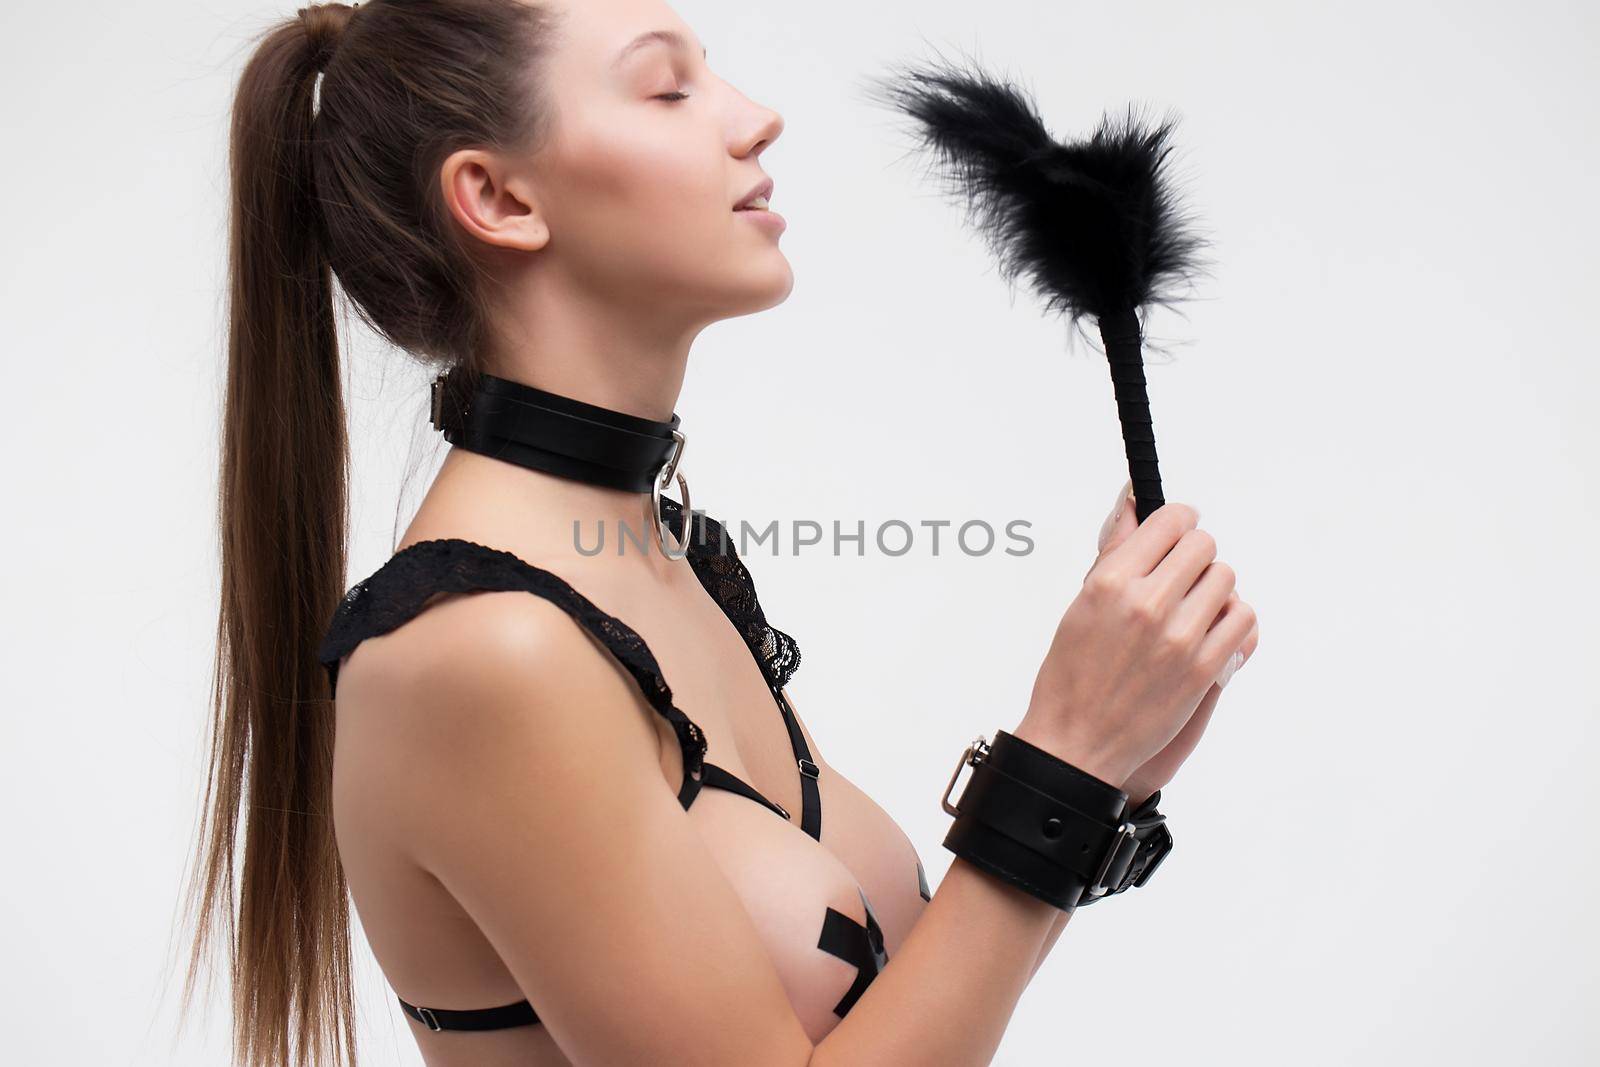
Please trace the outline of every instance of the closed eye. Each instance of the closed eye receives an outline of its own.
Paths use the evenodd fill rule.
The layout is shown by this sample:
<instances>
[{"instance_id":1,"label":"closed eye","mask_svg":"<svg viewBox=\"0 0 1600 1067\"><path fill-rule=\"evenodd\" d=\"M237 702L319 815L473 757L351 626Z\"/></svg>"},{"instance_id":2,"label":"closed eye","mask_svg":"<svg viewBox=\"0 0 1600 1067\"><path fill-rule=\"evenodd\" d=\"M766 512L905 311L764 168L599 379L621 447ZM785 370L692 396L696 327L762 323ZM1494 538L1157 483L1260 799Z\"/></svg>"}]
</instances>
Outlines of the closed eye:
<instances>
[{"instance_id":1,"label":"closed eye","mask_svg":"<svg viewBox=\"0 0 1600 1067\"><path fill-rule=\"evenodd\" d=\"M675 91L664 94L660 94L653 98L673 101L677 101L687 99L689 94L679 91Z\"/></svg>"}]
</instances>

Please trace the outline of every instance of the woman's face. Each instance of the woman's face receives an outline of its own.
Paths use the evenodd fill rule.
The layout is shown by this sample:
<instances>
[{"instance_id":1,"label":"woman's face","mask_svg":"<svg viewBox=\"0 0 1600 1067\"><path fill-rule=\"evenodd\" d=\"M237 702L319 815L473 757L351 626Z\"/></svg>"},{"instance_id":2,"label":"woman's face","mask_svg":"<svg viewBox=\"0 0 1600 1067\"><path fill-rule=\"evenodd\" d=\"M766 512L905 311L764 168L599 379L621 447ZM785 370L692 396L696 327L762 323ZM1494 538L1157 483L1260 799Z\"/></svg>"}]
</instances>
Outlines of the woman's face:
<instances>
[{"instance_id":1,"label":"woman's face","mask_svg":"<svg viewBox=\"0 0 1600 1067\"><path fill-rule=\"evenodd\" d=\"M698 38L663 0L540 0L561 16L556 40L541 69L551 126L530 165L530 186L549 238L535 254L581 289L703 323L759 310L783 301L794 285L791 268L779 247L781 217L734 208L767 177L758 156L784 129L780 114L752 101L711 71Z\"/></svg>"}]
</instances>

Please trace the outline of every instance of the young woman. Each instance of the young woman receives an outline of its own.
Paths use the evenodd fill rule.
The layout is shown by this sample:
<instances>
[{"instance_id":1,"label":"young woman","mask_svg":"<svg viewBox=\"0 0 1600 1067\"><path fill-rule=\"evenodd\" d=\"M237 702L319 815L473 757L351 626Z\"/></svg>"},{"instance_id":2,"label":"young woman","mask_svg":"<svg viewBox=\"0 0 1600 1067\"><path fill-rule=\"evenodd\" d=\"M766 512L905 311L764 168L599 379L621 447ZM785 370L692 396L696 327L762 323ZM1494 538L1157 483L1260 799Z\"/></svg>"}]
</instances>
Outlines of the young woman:
<instances>
[{"instance_id":1,"label":"young woman","mask_svg":"<svg viewBox=\"0 0 1600 1067\"><path fill-rule=\"evenodd\" d=\"M794 640L765 620L750 576L712 518L686 526L684 505L657 494L686 441L673 413L694 337L710 323L777 305L793 286L761 158L784 120L716 75L694 31L661 0L373 0L307 7L265 36L242 76L233 115L231 318L221 491L223 575L214 748L198 878L196 957L216 918L229 932L239 1064L354 1060L347 894L430 1066L987 1064L1024 989L1068 914L958 858L934 894L910 841L876 804L829 765L783 687L799 658ZM1223 679L1255 646L1254 620L1191 507L1172 503L1139 526L1121 495L1095 567L1064 618L1016 735L1127 793L1130 807L1153 795L1195 746ZM376 331L440 371L433 417L454 444L391 560L346 592L346 435L331 277ZM576 551L575 522L587 537L647 531L623 553ZM235 916L233 864L240 829L244 848Z\"/></svg>"}]
</instances>

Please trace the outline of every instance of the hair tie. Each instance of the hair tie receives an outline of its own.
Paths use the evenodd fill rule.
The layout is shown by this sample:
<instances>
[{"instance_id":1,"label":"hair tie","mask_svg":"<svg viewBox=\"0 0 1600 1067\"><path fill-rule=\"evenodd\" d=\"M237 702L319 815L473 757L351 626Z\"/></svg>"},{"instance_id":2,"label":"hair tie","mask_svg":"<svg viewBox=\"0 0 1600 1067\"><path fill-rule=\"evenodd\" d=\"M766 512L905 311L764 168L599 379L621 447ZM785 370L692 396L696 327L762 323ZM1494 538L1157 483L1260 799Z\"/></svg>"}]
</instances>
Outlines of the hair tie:
<instances>
[{"instance_id":1,"label":"hair tie","mask_svg":"<svg viewBox=\"0 0 1600 1067\"><path fill-rule=\"evenodd\" d=\"M304 28L312 48L311 66L318 72L324 72L342 38L344 30L359 3L346 8L340 4L315 4L299 8L296 13ZM345 13L340 15L341 7Z\"/></svg>"}]
</instances>

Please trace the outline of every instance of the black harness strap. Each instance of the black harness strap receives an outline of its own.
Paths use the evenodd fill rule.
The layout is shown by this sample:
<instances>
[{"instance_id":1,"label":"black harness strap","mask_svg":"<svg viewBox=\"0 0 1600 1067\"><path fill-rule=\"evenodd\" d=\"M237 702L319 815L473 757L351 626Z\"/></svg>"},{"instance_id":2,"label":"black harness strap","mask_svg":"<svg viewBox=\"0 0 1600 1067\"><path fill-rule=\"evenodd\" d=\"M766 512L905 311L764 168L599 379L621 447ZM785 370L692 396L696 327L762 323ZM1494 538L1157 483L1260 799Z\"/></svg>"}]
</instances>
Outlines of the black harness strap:
<instances>
[{"instance_id":1,"label":"black harness strap","mask_svg":"<svg viewBox=\"0 0 1600 1067\"><path fill-rule=\"evenodd\" d=\"M820 770L817 764L810 759L811 754L798 720L781 688L774 688L774 693L784 718L801 777L802 799L802 829L816 840L820 841L821 825L820 791L818 781Z\"/></svg>"},{"instance_id":2,"label":"black harness strap","mask_svg":"<svg viewBox=\"0 0 1600 1067\"><path fill-rule=\"evenodd\" d=\"M452 1030L490 1030L537 1024L539 1020L530 1002L526 999L493 1008L458 1010L419 1007L397 997L404 1012L433 1031Z\"/></svg>"}]
</instances>

